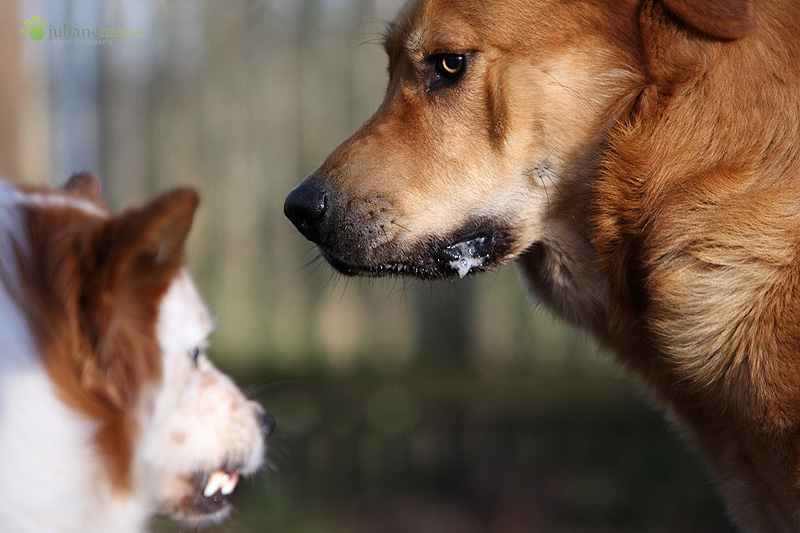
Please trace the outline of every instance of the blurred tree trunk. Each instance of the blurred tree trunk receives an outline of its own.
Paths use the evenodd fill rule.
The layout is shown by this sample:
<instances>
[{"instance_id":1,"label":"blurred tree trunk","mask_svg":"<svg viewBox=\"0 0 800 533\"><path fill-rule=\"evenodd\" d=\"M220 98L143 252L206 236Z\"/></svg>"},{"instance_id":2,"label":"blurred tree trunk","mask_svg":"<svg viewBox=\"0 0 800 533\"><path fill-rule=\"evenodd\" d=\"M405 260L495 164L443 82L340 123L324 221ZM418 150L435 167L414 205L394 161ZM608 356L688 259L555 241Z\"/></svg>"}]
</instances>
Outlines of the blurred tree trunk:
<instances>
[{"instance_id":1,"label":"blurred tree trunk","mask_svg":"<svg viewBox=\"0 0 800 533\"><path fill-rule=\"evenodd\" d=\"M19 61L22 20L18 17L17 2L13 1L0 2L0 74L0 131L0 175L9 179L19 179L20 175L19 110L21 95L20 66Z\"/></svg>"},{"instance_id":2,"label":"blurred tree trunk","mask_svg":"<svg viewBox=\"0 0 800 533\"><path fill-rule=\"evenodd\" d=\"M317 66L318 62L314 54L314 40L313 36L315 27L314 22L318 8L318 0L302 0L298 22L298 30L296 36L296 48L298 56L297 85L300 96L298 115L297 144L300 148L297 153L298 161L297 165L299 177L305 173L305 166L310 159L307 149L308 143L306 142L307 126L309 122L306 111L309 107L304 100L306 79L306 74L308 70Z\"/></svg>"}]
</instances>

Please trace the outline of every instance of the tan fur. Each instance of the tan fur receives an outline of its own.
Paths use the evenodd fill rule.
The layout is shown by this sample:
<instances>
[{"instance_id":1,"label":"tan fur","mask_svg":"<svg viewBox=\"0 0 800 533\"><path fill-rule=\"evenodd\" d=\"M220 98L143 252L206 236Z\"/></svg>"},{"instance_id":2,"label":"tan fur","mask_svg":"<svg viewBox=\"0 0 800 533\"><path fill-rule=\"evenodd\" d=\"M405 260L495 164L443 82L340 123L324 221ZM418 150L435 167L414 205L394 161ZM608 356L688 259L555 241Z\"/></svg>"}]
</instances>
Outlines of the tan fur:
<instances>
[{"instance_id":1,"label":"tan fur","mask_svg":"<svg viewBox=\"0 0 800 533\"><path fill-rule=\"evenodd\" d=\"M625 1L417 0L409 2L391 26L386 43L391 72L386 98L376 113L297 189L313 183L322 210L307 216L296 209L302 194L287 198L287 214L337 268L348 274L379 275L398 273L434 278L455 274L445 253L452 244L482 235L494 246L474 271L517 259L530 291L564 319L589 330L635 372L687 433L714 470L730 512L740 527L754 531L800 530L800 113L800 3L788 0L631 0ZM466 69L458 80L443 88L431 88L437 76L432 63L441 52L465 55Z\"/></svg>"}]
</instances>

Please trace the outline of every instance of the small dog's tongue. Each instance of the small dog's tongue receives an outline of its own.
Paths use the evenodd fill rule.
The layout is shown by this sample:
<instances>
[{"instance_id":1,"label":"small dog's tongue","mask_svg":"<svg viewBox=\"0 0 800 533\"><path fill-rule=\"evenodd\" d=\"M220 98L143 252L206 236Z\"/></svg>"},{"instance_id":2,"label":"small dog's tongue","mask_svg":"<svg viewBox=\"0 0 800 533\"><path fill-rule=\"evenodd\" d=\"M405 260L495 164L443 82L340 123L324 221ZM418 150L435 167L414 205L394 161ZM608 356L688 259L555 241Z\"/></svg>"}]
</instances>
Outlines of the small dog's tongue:
<instances>
[{"instance_id":1,"label":"small dog's tongue","mask_svg":"<svg viewBox=\"0 0 800 533\"><path fill-rule=\"evenodd\" d=\"M229 472L220 469L215 471L210 474L202 495L208 498L211 497L219 491L221 494L226 496L231 494L237 486L239 480L239 476L238 472Z\"/></svg>"}]
</instances>

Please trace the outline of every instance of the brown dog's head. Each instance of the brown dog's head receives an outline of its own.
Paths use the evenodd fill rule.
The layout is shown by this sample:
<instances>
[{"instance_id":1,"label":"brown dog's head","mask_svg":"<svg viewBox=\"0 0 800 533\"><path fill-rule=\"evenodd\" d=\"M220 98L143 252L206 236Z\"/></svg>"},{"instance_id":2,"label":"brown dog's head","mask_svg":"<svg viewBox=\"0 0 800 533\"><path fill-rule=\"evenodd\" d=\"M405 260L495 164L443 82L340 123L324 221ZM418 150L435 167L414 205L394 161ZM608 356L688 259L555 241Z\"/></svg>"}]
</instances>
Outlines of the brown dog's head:
<instances>
[{"instance_id":1,"label":"brown dog's head","mask_svg":"<svg viewBox=\"0 0 800 533\"><path fill-rule=\"evenodd\" d=\"M332 153L327 160L287 197L284 211L305 237L317 244L324 257L344 274L373 276L396 274L433 278L468 274L512 259L551 234L567 212L579 218L587 206L591 176L595 175L606 134L632 106L645 78L637 23L639 1L479 0L411 0L390 26L385 45L389 58L389 82L384 101L374 115Z\"/></svg>"}]
</instances>

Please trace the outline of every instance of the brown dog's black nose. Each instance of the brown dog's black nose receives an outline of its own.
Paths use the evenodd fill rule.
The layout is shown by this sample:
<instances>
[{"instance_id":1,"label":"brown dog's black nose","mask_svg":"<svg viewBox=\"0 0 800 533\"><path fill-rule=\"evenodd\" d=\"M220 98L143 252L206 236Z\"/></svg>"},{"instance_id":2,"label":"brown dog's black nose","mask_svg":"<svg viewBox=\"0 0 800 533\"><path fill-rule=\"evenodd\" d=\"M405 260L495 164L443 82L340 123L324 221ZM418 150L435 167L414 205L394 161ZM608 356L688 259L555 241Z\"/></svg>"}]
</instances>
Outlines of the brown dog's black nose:
<instances>
[{"instance_id":1,"label":"brown dog's black nose","mask_svg":"<svg viewBox=\"0 0 800 533\"><path fill-rule=\"evenodd\" d=\"M307 239L315 243L319 243L320 227L326 211L328 196L328 190L314 180L306 180L288 194L284 206L284 212L287 217Z\"/></svg>"}]
</instances>

